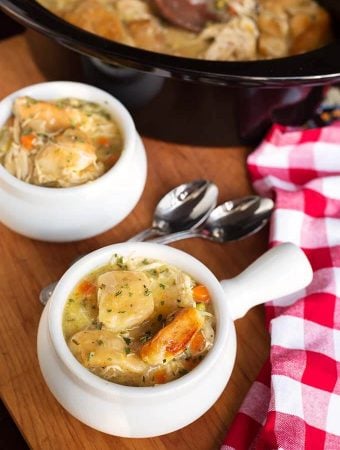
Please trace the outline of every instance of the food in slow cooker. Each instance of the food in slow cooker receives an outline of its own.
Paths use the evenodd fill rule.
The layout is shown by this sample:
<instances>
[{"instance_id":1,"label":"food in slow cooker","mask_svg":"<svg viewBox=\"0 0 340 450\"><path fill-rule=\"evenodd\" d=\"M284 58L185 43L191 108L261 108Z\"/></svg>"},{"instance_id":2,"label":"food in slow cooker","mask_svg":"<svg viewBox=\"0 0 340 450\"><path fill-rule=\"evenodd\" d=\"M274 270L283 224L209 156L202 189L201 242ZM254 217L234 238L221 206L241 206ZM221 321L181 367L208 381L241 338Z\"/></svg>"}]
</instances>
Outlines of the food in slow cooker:
<instances>
[{"instance_id":1,"label":"food in slow cooker","mask_svg":"<svg viewBox=\"0 0 340 450\"><path fill-rule=\"evenodd\" d=\"M107 110L98 104L73 98L65 98L54 101L42 101L27 97L20 97L15 100L13 108L13 114L0 130L0 163L13 175L23 181L40 186L55 187L69 187L79 185L98 178L115 164L122 151L123 141L119 128Z\"/></svg>"},{"instance_id":2,"label":"food in slow cooker","mask_svg":"<svg viewBox=\"0 0 340 450\"><path fill-rule=\"evenodd\" d=\"M185 57L225 61L237 61L276 58L303 53L326 45L331 39L330 17L326 10L319 5L316 0L38 0L42 5L67 21L90 32L120 43L162 53Z\"/></svg>"},{"instance_id":3,"label":"food in slow cooker","mask_svg":"<svg viewBox=\"0 0 340 450\"><path fill-rule=\"evenodd\" d=\"M67 343L71 351L81 364L93 373L105 379L115 383L134 386L149 386L165 383L178 378L192 370L205 356L213 344L215 320L210 296L205 286L201 285L177 268L161 261L144 258L125 258L115 254L110 263L96 270L83 278L69 295L63 312L63 332Z\"/></svg>"}]
</instances>

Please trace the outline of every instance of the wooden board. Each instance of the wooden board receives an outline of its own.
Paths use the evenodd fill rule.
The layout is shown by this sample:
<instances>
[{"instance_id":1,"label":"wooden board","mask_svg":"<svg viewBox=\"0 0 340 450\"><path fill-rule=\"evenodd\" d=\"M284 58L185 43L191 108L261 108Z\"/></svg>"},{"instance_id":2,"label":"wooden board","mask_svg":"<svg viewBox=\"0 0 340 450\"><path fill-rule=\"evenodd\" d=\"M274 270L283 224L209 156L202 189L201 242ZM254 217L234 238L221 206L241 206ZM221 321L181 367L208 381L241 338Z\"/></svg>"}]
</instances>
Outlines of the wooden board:
<instances>
[{"instance_id":1,"label":"wooden board","mask_svg":"<svg viewBox=\"0 0 340 450\"><path fill-rule=\"evenodd\" d=\"M205 178L213 180L219 187L221 201L252 193L245 164L248 149L244 148L214 148L182 146L148 139L143 139L147 150L149 168L146 187L138 206L123 222L113 229L95 238L75 243L57 244L39 242L20 236L0 225L0 338L0 390L2 399L29 445L33 449L74 449L167 450L178 449L212 450L218 448L246 393L268 355L269 341L265 330L262 306L249 311L246 317L236 322L238 345L236 364L231 378L223 394L214 406L202 417L194 423L179 431L153 439L124 439L103 434L84 425L67 413L56 401L45 384L40 372L36 352L36 334L42 307L37 299L41 288L61 275L75 257L108 244L123 241L150 225L154 208L161 196L176 185L192 179ZM267 229L242 241L221 245L197 239L179 242L173 245L193 255L209 267L219 279L233 277L264 252L267 246ZM0 98L24 86L46 80L32 60L24 38L19 36L0 43Z\"/></svg>"}]
</instances>

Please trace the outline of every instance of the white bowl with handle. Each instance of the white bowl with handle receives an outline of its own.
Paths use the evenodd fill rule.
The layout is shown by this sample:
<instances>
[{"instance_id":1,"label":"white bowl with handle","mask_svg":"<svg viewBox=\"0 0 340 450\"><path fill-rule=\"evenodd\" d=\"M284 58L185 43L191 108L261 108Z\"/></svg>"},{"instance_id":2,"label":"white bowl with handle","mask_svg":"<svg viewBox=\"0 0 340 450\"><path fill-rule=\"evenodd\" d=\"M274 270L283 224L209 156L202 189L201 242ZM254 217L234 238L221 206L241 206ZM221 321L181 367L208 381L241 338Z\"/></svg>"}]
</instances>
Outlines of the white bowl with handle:
<instances>
[{"instance_id":1,"label":"white bowl with handle","mask_svg":"<svg viewBox=\"0 0 340 450\"><path fill-rule=\"evenodd\" d=\"M40 100L54 100L71 97L100 104L109 112L118 125L123 137L123 147L121 155L115 165L104 174L93 181L78 186L63 188L56 188L33 185L17 179L0 164L0 221L9 228L25 236L39 240L60 242L73 241L88 238L108 230L119 223L132 211L142 194L145 184L147 167L145 150L142 142L136 131L131 115L121 103L105 91L86 84L66 81L57 81L31 85L13 93L0 102L0 128L4 125L12 113L13 103L17 97L27 96Z\"/></svg>"},{"instance_id":2,"label":"white bowl with handle","mask_svg":"<svg viewBox=\"0 0 340 450\"><path fill-rule=\"evenodd\" d=\"M102 248L87 255L70 267L60 280L41 317L38 333L38 357L43 377L54 396L68 412L89 426L106 433L124 437L150 437L172 432L189 424L205 413L215 402L223 391L227 384L234 366L236 351L236 335L234 321L244 315L251 307L294 292L302 289L312 281L312 269L303 251L291 243L280 245L268 251L237 277L219 282L206 266L188 254L173 248L153 243L121 243ZM189 373L174 381L151 387L133 387L116 384L105 380L91 373L77 361L67 346L62 330L62 314L68 296L79 280L91 271L108 263L114 253L127 257L140 257L157 259L176 266L207 287L211 296L216 318L216 333L214 345L203 360Z\"/></svg>"}]
</instances>

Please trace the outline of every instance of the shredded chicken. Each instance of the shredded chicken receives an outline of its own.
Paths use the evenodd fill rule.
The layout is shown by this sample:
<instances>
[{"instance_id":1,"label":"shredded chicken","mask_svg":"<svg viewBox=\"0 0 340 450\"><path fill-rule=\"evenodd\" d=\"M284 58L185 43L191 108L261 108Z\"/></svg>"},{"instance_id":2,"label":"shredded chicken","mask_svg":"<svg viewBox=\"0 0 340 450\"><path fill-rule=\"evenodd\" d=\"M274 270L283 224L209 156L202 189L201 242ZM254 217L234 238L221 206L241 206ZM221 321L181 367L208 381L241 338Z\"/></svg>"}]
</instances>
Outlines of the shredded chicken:
<instances>
[{"instance_id":1,"label":"shredded chicken","mask_svg":"<svg viewBox=\"0 0 340 450\"><path fill-rule=\"evenodd\" d=\"M256 24L252 19L245 17L238 17L231 19L227 24L215 24L210 26L202 33L201 38L208 41L212 41L204 55L204 59L215 60L227 60L231 61L244 60L251 60L256 59L258 31Z\"/></svg>"}]
</instances>

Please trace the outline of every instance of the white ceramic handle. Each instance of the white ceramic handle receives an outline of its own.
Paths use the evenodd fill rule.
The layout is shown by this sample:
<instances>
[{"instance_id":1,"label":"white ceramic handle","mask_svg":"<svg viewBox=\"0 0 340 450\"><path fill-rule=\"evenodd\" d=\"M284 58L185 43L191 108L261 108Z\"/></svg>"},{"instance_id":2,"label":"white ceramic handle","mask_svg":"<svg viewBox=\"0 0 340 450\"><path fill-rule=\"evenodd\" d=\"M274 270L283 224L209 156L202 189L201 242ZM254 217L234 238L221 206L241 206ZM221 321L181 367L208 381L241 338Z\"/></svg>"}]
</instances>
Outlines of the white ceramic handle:
<instances>
[{"instance_id":1,"label":"white ceramic handle","mask_svg":"<svg viewBox=\"0 0 340 450\"><path fill-rule=\"evenodd\" d=\"M259 258L238 276L229 280L223 280L221 283L226 295L231 314L233 320L243 317L253 306L273 300L293 293L300 290L309 285L313 277L313 272L310 264L304 252L298 247L291 243L285 243L277 246L268 251Z\"/></svg>"}]
</instances>

